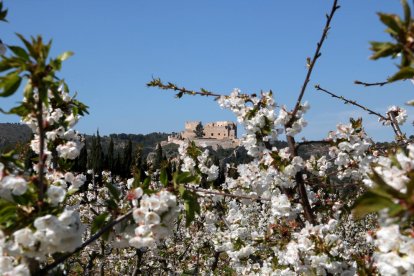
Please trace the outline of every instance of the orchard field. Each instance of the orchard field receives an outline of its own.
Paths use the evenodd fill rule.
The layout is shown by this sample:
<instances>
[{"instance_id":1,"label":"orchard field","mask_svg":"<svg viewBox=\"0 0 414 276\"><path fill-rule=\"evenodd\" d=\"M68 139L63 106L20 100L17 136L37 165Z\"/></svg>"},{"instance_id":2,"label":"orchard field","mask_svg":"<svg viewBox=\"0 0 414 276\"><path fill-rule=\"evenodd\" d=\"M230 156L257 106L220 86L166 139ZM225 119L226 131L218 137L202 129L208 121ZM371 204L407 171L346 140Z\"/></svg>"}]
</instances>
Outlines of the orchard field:
<instances>
[{"instance_id":1,"label":"orchard field","mask_svg":"<svg viewBox=\"0 0 414 276\"><path fill-rule=\"evenodd\" d=\"M382 114L351 99L347 99L319 85L309 87L312 72L318 64L325 42L340 11L339 1L334 0L312 55L306 59L307 70L294 106L289 107L277 101L272 92L248 93L236 89L225 95L204 89L192 90L154 77L146 86L171 91L177 98L204 96L206 101L215 100L219 107L230 110L245 130L241 142L249 157L238 164L228 163L223 170L216 165L211 152L188 141L178 148L179 158L162 158L162 151L156 165L128 161L119 175L97 163L104 159L99 152L92 152L95 163L83 163L86 168L79 169L80 157L86 139L73 128L80 118L88 114L88 106L76 99L59 72L65 60L72 56L72 52L65 52L56 57L49 57L52 44L39 37L25 37L17 33L21 43L14 46L2 43L0 66L0 97L5 98L21 92L22 101L9 110L0 109L3 113L16 115L33 131L33 138L27 147L34 153L28 161L26 152L16 149L0 156L0 275L15 275L414 275L414 145L400 127L407 121L407 111L390 100L388 112ZM350 117L348 124L338 124L323 141L327 151L304 157L298 154L299 148L311 142L298 142L298 136L307 125L306 113L313 104L302 99L311 88L372 115L372 120L389 127L396 140L384 146L375 142L364 129L365 120ZM356 81L356 85L387 87L390 83L412 80L414 76L414 22L410 5L406 0L402 0L402 16L379 11L378 16L389 35L389 41L371 43L372 59L394 59L398 66L389 68L389 78L375 83ZM6 21L9 11L0 3L0 20ZM285 138L287 147L275 147L276 143ZM407 98L406 109L412 108L414 101ZM374 39L367 34L367 40Z\"/></svg>"}]
</instances>

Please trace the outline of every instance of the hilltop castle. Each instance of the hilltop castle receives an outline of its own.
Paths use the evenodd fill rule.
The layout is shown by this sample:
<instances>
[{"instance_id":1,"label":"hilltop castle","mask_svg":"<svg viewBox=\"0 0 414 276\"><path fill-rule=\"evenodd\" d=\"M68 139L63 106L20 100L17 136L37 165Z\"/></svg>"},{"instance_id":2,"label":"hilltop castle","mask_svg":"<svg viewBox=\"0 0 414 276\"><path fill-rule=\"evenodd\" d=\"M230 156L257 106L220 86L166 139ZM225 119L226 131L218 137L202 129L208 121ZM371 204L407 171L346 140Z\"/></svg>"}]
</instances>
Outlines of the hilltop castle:
<instances>
[{"instance_id":1,"label":"hilltop castle","mask_svg":"<svg viewBox=\"0 0 414 276\"><path fill-rule=\"evenodd\" d=\"M224 148L230 148L235 147L239 145L239 141L237 138L237 126L234 122L228 121L220 121L207 123L204 127L200 121L189 121L185 123L185 127L184 131L174 135L168 137L168 141L165 143L171 143L180 144L184 141L189 140L194 141L197 145L206 146L211 146L215 149L218 145Z\"/></svg>"},{"instance_id":2,"label":"hilltop castle","mask_svg":"<svg viewBox=\"0 0 414 276\"><path fill-rule=\"evenodd\" d=\"M189 139L191 140L195 138L202 139L216 139L220 140L229 139L237 139L237 126L234 122L228 121L221 121L208 123L203 127L200 121L194 121L190 122L185 122L185 130L181 134L181 139Z\"/></svg>"}]
</instances>

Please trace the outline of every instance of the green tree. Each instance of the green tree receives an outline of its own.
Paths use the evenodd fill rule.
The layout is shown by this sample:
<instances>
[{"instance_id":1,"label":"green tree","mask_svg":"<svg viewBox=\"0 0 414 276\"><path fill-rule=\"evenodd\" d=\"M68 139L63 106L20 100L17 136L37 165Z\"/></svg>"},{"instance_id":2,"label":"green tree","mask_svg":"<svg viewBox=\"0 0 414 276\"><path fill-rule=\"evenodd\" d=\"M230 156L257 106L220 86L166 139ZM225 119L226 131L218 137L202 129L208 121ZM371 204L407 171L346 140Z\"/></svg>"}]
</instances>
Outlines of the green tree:
<instances>
[{"instance_id":1,"label":"green tree","mask_svg":"<svg viewBox=\"0 0 414 276\"><path fill-rule=\"evenodd\" d=\"M91 154L91 159L90 157L88 167L94 170L95 173L99 174L102 172L104 163L104 154L102 148L101 142L101 138L99 132L99 130L97 130L97 135L92 137Z\"/></svg>"},{"instance_id":2,"label":"green tree","mask_svg":"<svg viewBox=\"0 0 414 276\"><path fill-rule=\"evenodd\" d=\"M107 154L106 163L106 168L112 172L113 172L114 168L114 161L115 163L114 156L114 144L113 139L114 138L110 137L110 141Z\"/></svg>"},{"instance_id":3,"label":"green tree","mask_svg":"<svg viewBox=\"0 0 414 276\"><path fill-rule=\"evenodd\" d=\"M122 174L120 174L124 177L128 177L130 175L132 163L132 143L131 139L128 139L128 142L125 148L124 149L123 159L122 170Z\"/></svg>"},{"instance_id":4,"label":"green tree","mask_svg":"<svg viewBox=\"0 0 414 276\"><path fill-rule=\"evenodd\" d=\"M77 172L86 172L87 169L88 159L87 144L85 140L85 144L82 148L79 155L75 160L73 167L73 170Z\"/></svg>"},{"instance_id":5,"label":"green tree","mask_svg":"<svg viewBox=\"0 0 414 276\"><path fill-rule=\"evenodd\" d=\"M205 135L203 126L201 122L198 124L197 125L194 131L194 132L197 138L201 138Z\"/></svg>"}]
</instances>

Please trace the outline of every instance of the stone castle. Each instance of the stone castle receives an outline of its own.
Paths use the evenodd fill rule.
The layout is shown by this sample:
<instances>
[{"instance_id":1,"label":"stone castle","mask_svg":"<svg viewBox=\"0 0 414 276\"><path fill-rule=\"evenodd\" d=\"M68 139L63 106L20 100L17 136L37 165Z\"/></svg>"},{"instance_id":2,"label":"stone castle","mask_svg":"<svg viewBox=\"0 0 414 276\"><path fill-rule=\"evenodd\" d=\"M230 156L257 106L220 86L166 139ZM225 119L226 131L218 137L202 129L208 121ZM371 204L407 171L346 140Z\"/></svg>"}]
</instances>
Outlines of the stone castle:
<instances>
[{"instance_id":1,"label":"stone castle","mask_svg":"<svg viewBox=\"0 0 414 276\"><path fill-rule=\"evenodd\" d=\"M220 140L229 139L237 139L237 126L235 123L228 121L221 121L208 123L203 127L200 121L193 121L191 122L185 122L185 130L181 134L182 139L192 139L196 138L207 139L216 139Z\"/></svg>"},{"instance_id":2,"label":"stone castle","mask_svg":"<svg viewBox=\"0 0 414 276\"><path fill-rule=\"evenodd\" d=\"M200 121L189 121L185 123L185 129L181 132L168 137L168 141L163 144L171 143L180 144L187 140L193 141L199 146L211 146L216 149L219 146L223 148L231 148L239 146L239 141L237 138L237 126L234 122L228 121L220 121L207 123L204 127Z\"/></svg>"}]
</instances>

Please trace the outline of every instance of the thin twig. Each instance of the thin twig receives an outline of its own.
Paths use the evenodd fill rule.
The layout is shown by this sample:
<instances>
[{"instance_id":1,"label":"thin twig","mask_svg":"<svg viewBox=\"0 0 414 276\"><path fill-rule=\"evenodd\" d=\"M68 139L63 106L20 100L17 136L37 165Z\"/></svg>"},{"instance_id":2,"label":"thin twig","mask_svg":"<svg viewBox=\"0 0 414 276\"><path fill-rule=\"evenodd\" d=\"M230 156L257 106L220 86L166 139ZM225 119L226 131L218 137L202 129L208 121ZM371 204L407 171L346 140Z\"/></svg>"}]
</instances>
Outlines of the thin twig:
<instances>
[{"instance_id":1,"label":"thin twig","mask_svg":"<svg viewBox=\"0 0 414 276\"><path fill-rule=\"evenodd\" d=\"M136 252L136 261L134 270L132 274L132 276L136 276L140 274L141 273L142 273L140 268L141 266L142 259L143 255L143 252L139 249L137 249Z\"/></svg>"},{"instance_id":2,"label":"thin twig","mask_svg":"<svg viewBox=\"0 0 414 276\"><path fill-rule=\"evenodd\" d=\"M351 104L360 108L372 115L375 115L385 121L389 120L388 118L383 115L368 108L356 102L357 101L347 99L342 96L339 96L319 86L321 85L318 84L316 85L315 86L316 90L321 91L333 97L341 100L345 102L345 104Z\"/></svg>"},{"instance_id":3,"label":"thin twig","mask_svg":"<svg viewBox=\"0 0 414 276\"><path fill-rule=\"evenodd\" d=\"M208 96L215 97L216 99L222 96L221 94L214 93L206 90L202 88L201 91L199 91L189 90L183 87L179 87L175 84L169 82L165 85L158 77L157 79L153 78L151 82L147 83L148 88L149 87L157 87L164 90L172 90L177 91L179 92L175 95L179 98L181 98L183 94L191 95L195 95Z\"/></svg>"},{"instance_id":4,"label":"thin twig","mask_svg":"<svg viewBox=\"0 0 414 276\"><path fill-rule=\"evenodd\" d=\"M392 128L398 139L399 140L404 140L404 136L400 129L400 128L393 112L389 112L387 113L387 117L364 106L356 102L357 101L347 99L342 96L339 96L323 88L318 84L316 85L315 86L316 90L321 91L328 94L333 97L342 100L346 104L351 104L362 109L372 115L376 115L378 117L383 121L389 121Z\"/></svg>"},{"instance_id":5,"label":"thin twig","mask_svg":"<svg viewBox=\"0 0 414 276\"><path fill-rule=\"evenodd\" d=\"M397 136L397 140L400 141L404 142L406 141L405 136L402 132L396 119L396 117L395 112L391 111L390 110L387 114L389 117L391 124L392 127Z\"/></svg>"},{"instance_id":6,"label":"thin twig","mask_svg":"<svg viewBox=\"0 0 414 276\"><path fill-rule=\"evenodd\" d=\"M225 197L230 197L234 198L247 199L261 201L271 201L271 199L269 198L265 198L257 196L238 195L220 192L205 190L206 189L195 188L190 186L186 186L186 189L192 190L192 191L200 193L215 195L217 195Z\"/></svg>"},{"instance_id":7,"label":"thin twig","mask_svg":"<svg viewBox=\"0 0 414 276\"><path fill-rule=\"evenodd\" d=\"M314 54L313 59L311 59L309 64L307 73L298 98L295 106L291 114L292 118L290 120L287 125L291 125L295 119L295 116L298 111L300 107L301 102L306 90L307 86L308 82L309 83L312 72L317 60L321 55L321 49L323 44L326 39L330 26L331 21L335 13L340 7L341 6L337 5L337 0L335 0L332 7L331 11L329 15L326 15L327 19L322 35L318 43L317 42L317 47Z\"/></svg>"},{"instance_id":8,"label":"thin twig","mask_svg":"<svg viewBox=\"0 0 414 276\"><path fill-rule=\"evenodd\" d=\"M68 258L84 249L87 246L96 240L109 230L114 226L129 218L132 215L133 209L131 209L125 214L119 217L105 226L98 232L92 236L79 247L77 248L72 252L64 255L58 258L52 263L39 270L37 274L35 275L45 275L51 270L68 259Z\"/></svg>"},{"instance_id":9,"label":"thin twig","mask_svg":"<svg viewBox=\"0 0 414 276\"><path fill-rule=\"evenodd\" d=\"M357 80L356 81L355 79L354 84L361 85L362 85L366 87L373 86L383 86L390 83L391 82L386 81L384 82L380 82L370 83L364 82Z\"/></svg>"}]
</instances>

